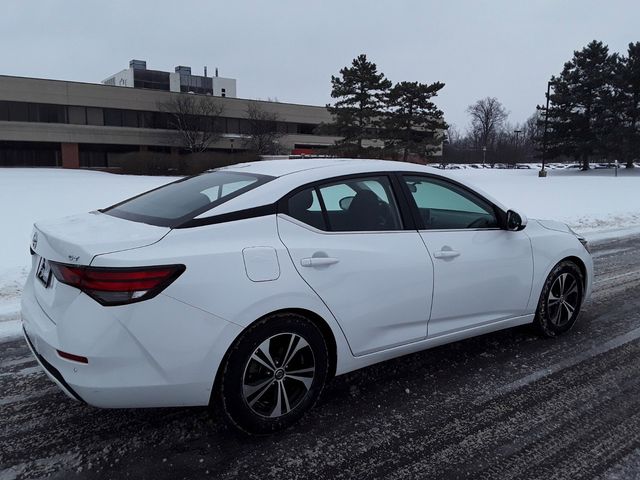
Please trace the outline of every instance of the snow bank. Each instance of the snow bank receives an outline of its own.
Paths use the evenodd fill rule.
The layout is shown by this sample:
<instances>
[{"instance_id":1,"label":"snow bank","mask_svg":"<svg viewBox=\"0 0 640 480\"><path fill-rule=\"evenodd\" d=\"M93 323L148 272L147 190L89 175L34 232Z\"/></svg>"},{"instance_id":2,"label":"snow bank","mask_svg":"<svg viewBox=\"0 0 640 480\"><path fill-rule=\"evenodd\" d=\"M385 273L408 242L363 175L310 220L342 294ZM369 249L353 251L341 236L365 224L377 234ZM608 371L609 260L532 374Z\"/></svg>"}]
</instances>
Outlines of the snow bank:
<instances>
[{"instance_id":1,"label":"snow bank","mask_svg":"<svg viewBox=\"0 0 640 480\"><path fill-rule=\"evenodd\" d=\"M128 176L81 170L0 168L0 216L2 220L2 241L0 251L0 321L14 320L18 317L21 289L30 268L29 244L32 225L37 220L64 216L98 209L171 181L171 177ZM547 178L538 178L536 169L525 170L469 169L434 171L475 184L511 208L519 209L531 218L550 218L565 222L591 239L600 239L635 232L640 229L640 167L632 170L621 169L618 178L613 177L613 170L597 170L585 173L574 170L551 170Z\"/></svg>"},{"instance_id":2,"label":"snow bank","mask_svg":"<svg viewBox=\"0 0 640 480\"><path fill-rule=\"evenodd\" d=\"M31 169L14 168L0 168L0 213L2 238L0 245L0 321L15 318L19 310L19 298L24 280L30 269L30 256L29 252L30 238L33 223L39 220L64 216L93 210L111 205L123 199L174 180L169 177L124 176L92 171L35 168Z\"/></svg>"},{"instance_id":3,"label":"snow bank","mask_svg":"<svg viewBox=\"0 0 640 480\"><path fill-rule=\"evenodd\" d=\"M493 196L509 207L521 211L531 218L539 218L559 220L568 224L575 230L588 236L597 232L600 239L606 236L603 231L640 226L640 168L630 169L620 169L618 177L614 177L614 169L593 170L586 172L575 170L553 170L548 172L548 178L538 178L538 169L522 170L494 170L490 169L476 170L444 170L445 174L450 177L460 179L475 185ZM618 236L613 231L611 236Z\"/></svg>"}]
</instances>

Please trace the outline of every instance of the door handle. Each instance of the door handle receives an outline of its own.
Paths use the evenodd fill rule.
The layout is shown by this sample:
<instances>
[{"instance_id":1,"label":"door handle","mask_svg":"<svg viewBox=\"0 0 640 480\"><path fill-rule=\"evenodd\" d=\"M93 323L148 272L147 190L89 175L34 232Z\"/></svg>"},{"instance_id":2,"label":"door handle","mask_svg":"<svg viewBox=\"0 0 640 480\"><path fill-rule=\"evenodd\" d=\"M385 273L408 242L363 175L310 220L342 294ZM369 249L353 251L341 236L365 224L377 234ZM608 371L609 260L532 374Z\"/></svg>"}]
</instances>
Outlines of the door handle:
<instances>
[{"instance_id":1,"label":"door handle","mask_svg":"<svg viewBox=\"0 0 640 480\"><path fill-rule=\"evenodd\" d=\"M308 258L303 258L299 261L303 267L307 267L326 266L335 264L339 262L339 259L330 257L312 257Z\"/></svg>"},{"instance_id":2,"label":"door handle","mask_svg":"<svg viewBox=\"0 0 640 480\"><path fill-rule=\"evenodd\" d=\"M452 250L440 250L442 251L438 251L434 252L433 256L436 258L443 259L448 259L458 257L460 254L460 252Z\"/></svg>"}]
</instances>

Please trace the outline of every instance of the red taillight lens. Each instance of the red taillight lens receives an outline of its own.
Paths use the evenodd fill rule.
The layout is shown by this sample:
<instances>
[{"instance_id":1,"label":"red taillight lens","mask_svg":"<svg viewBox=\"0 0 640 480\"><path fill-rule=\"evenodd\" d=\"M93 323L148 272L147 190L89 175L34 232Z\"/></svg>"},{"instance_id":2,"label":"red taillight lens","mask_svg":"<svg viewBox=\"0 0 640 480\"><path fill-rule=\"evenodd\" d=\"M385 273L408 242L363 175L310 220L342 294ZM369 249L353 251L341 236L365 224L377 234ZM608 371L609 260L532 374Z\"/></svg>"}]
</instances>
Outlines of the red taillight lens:
<instances>
[{"instance_id":1,"label":"red taillight lens","mask_svg":"<svg viewBox=\"0 0 640 480\"><path fill-rule=\"evenodd\" d=\"M129 268L80 267L51 262L51 268L56 279L60 282L78 288L103 305L108 306L120 305L145 300L151 298L159 293L177 278L185 269L185 265L175 265Z\"/></svg>"}]
</instances>

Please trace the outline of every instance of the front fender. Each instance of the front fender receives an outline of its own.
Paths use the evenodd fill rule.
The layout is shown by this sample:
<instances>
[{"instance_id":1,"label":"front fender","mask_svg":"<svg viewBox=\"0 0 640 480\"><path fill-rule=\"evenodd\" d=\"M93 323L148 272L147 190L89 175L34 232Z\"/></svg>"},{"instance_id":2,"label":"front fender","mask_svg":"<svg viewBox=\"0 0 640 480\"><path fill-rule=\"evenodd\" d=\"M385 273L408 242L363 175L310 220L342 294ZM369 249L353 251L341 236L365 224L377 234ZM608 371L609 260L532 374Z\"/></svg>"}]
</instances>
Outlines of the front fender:
<instances>
[{"instance_id":1,"label":"front fender","mask_svg":"<svg viewBox=\"0 0 640 480\"><path fill-rule=\"evenodd\" d=\"M593 261L591 256L576 237L568 229L564 231L560 228L549 229L538 221L531 220L525 231L531 240L534 263L533 290L526 311L534 314L545 282L552 269L561 261L568 258L577 258L582 264L584 268L585 279L583 303L590 297L593 283Z\"/></svg>"}]
</instances>

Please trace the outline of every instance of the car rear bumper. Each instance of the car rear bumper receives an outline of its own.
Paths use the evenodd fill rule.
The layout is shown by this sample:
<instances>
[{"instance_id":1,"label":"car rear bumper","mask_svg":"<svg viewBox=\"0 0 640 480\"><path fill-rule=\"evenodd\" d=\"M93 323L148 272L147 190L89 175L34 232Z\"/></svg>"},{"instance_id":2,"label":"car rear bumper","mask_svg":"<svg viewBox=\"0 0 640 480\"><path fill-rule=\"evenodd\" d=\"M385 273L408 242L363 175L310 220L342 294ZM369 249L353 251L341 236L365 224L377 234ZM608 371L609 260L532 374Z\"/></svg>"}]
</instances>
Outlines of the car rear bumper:
<instances>
[{"instance_id":1,"label":"car rear bumper","mask_svg":"<svg viewBox=\"0 0 640 480\"><path fill-rule=\"evenodd\" d=\"M46 373L69 397L97 407L115 408L162 407L208 405L217 369L228 347L240 331L241 327L162 295L128 309L106 308L84 295L77 300L83 305L71 305L64 317L53 322L39 304L28 281L23 293L22 304L22 319L25 338L35 357ZM89 363L83 363L60 357L59 351L86 357Z\"/></svg>"},{"instance_id":2,"label":"car rear bumper","mask_svg":"<svg viewBox=\"0 0 640 480\"><path fill-rule=\"evenodd\" d=\"M68 396L73 399L85 403L83 399L78 395L66 381L57 369L52 365L41 355L37 351L33 343L26 332L26 330L23 325L23 334L27 343L32 353L49 378Z\"/></svg>"}]
</instances>

